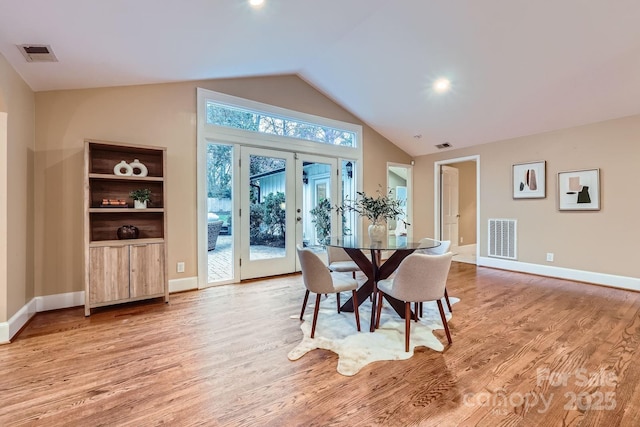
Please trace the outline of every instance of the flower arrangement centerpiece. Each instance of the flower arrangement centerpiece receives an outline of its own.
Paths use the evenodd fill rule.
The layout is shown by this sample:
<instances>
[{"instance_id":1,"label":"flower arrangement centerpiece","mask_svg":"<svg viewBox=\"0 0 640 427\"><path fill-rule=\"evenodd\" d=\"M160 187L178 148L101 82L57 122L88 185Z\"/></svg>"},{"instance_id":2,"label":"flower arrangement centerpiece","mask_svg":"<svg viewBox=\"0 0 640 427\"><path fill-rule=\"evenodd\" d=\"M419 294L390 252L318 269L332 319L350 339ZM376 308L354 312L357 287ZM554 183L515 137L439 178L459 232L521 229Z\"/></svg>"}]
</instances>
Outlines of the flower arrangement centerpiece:
<instances>
[{"instance_id":1,"label":"flower arrangement centerpiece","mask_svg":"<svg viewBox=\"0 0 640 427\"><path fill-rule=\"evenodd\" d=\"M391 197L391 192L384 194L378 189L375 197L367 195L365 192L357 192L357 196L354 200L346 198L342 206L336 207L339 212L349 211L358 213L361 216L367 217L372 223L368 229L371 240L375 242L381 242L387 237L387 221L405 215L402 207L403 201Z\"/></svg>"}]
</instances>

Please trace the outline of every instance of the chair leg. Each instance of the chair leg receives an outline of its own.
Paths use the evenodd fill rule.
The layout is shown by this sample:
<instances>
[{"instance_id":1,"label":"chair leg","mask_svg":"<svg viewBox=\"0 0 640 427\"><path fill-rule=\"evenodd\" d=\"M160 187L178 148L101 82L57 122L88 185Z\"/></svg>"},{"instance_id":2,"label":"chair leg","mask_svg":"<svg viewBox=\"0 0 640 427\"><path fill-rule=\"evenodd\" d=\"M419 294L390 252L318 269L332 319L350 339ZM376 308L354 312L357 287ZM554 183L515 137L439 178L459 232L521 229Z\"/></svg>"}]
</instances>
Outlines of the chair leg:
<instances>
[{"instance_id":1,"label":"chair leg","mask_svg":"<svg viewBox=\"0 0 640 427\"><path fill-rule=\"evenodd\" d=\"M445 289L444 294L445 298L448 308L449 312L452 313L452 310L448 295L446 288Z\"/></svg>"},{"instance_id":2,"label":"chair leg","mask_svg":"<svg viewBox=\"0 0 640 427\"><path fill-rule=\"evenodd\" d=\"M354 271L352 271L352 277L355 281L356 277L356 272Z\"/></svg>"},{"instance_id":3,"label":"chair leg","mask_svg":"<svg viewBox=\"0 0 640 427\"><path fill-rule=\"evenodd\" d=\"M414 315L413 317L415 322L419 321L418 320L418 312L419 302L414 302Z\"/></svg>"},{"instance_id":4,"label":"chair leg","mask_svg":"<svg viewBox=\"0 0 640 427\"><path fill-rule=\"evenodd\" d=\"M405 352L409 352L410 334L411 315L411 311L410 302L405 302Z\"/></svg>"},{"instance_id":5,"label":"chair leg","mask_svg":"<svg viewBox=\"0 0 640 427\"><path fill-rule=\"evenodd\" d=\"M357 298L357 294L356 290L352 290L352 294L354 310L356 320L357 330L357 331L361 331L359 314L359 310Z\"/></svg>"},{"instance_id":6,"label":"chair leg","mask_svg":"<svg viewBox=\"0 0 640 427\"><path fill-rule=\"evenodd\" d=\"M423 302L419 302L419 316L422 317L423 315Z\"/></svg>"},{"instance_id":7,"label":"chair leg","mask_svg":"<svg viewBox=\"0 0 640 427\"><path fill-rule=\"evenodd\" d=\"M452 341L448 325L444 311L441 300L439 299L438 298L437 302L441 317L442 321L448 341L449 344L452 344Z\"/></svg>"},{"instance_id":8,"label":"chair leg","mask_svg":"<svg viewBox=\"0 0 640 427\"><path fill-rule=\"evenodd\" d=\"M340 292L337 292L336 295L337 307L337 311L338 313L342 312L340 310Z\"/></svg>"},{"instance_id":9,"label":"chair leg","mask_svg":"<svg viewBox=\"0 0 640 427\"><path fill-rule=\"evenodd\" d=\"M316 297L316 303L314 309L314 315L312 323L311 338L314 338L315 331L316 327L319 310L321 294L317 294Z\"/></svg>"},{"instance_id":10,"label":"chair leg","mask_svg":"<svg viewBox=\"0 0 640 427\"><path fill-rule=\"evenodd\" d=\"M309 292L308 288L305 293L305 295L301 311L300 316L300 320L303 320L303 317L308 299L310 290Z\"/></svg>"},{"instance_id":11,"label":"chair leg","mask_svg":"<svg viewBox=\"0 0 640 427\"><path fill-rule=\"evenodd\" d=\"M377 299L378 297L377 307L376 318L376 322L375 329L379 328L380 323L381 307L382 309L383 294L382 292L378 290L378 294Z\"/></svg>"}]
</instances>

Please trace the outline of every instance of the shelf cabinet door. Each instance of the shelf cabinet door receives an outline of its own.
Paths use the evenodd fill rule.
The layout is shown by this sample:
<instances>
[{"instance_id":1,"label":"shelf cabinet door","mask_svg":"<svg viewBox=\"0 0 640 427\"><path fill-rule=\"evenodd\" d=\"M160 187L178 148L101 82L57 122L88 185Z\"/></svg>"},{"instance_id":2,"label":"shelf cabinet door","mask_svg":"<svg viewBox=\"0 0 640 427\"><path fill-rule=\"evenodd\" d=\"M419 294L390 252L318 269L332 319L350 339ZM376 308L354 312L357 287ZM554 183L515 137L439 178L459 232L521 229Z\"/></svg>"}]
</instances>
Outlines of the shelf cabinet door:
<instances>
[{"instance_id":1,"label":"shelf cabinet door","mask_svg":"<svg viewBox=\"0 0 640 427\"><path fill-rule=\"evenodd\" d=\"M147 296L164 294L165 290L165 266L164 243L153 243L155 244L131 245L130 259L131 265L130 286L131 298L137 298Z\"/></svg>"},{"instance_id":2,"label":"shelf cabinet door","mask_svg":"<svg viewBox=\"0 0 640 427\"><path fill-rule=\"evenodd\" d=\"M104 246L102 247L94 247L89 249L90 259L89 284L89 300L91 304L97 304L112 301L124 300L130 298L129 287L129 246Z\"/></svg>"}]
</instances>

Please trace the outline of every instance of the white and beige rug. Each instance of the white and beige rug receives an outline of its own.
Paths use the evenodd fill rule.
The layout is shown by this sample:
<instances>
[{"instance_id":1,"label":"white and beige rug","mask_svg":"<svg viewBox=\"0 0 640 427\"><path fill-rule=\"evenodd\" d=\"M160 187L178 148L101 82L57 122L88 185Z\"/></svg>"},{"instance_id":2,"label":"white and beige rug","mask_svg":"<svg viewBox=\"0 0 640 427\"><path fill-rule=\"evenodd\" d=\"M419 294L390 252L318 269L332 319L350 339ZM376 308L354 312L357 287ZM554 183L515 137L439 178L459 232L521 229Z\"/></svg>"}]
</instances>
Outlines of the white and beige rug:
<instances>
[{"instance_id":1,"label":"white and beige rug","mask_svg":"<svg viewBox=\"0 0 640 427\"><path fill-rule=\"evenodd\" d=\"M314 304L308 304L301 327L304 339L287 355L290 360L297 360L313 349L325 349L335 352L339 356L337 372L348 377L354 375L370 362L386 360L406 360L413 356L415 347L424 346L441 352L445 346L432 334L433 329L443 329L436 301L423 303L423 317L417 322L411 322L410 351L404 352L404 338L405 322L387 303L383 303L380 326L373 334L369 332L371 305L369 299L360 306L361 333L357 331L353 312L337 313L335 295L322 298L314 339L310 338L311 326ZM448 322L452 318L443 300ZM450 297L451 304L458 302L458 298ZM299 314L290 317L299 321ZM313 293L309 299L315 301Z\"/></svg>"}]
</instances>

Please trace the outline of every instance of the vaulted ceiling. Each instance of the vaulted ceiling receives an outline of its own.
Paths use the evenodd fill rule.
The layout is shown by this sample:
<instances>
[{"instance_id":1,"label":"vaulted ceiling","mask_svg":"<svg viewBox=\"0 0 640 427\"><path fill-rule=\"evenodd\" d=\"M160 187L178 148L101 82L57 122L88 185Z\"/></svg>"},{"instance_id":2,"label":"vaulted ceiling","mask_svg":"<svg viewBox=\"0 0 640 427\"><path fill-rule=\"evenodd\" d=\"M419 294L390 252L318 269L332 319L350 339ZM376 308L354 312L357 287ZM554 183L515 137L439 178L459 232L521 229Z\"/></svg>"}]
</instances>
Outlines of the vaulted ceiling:
<instances>
[{"instance_id":1,"label":"vaulted ceiling","mask_svg":"<svg viewBox=\"0 0 640 427\"><path fill-rule=\"evenodd\" d=\"M0 0L0 51L34 91L295 73L353 113L412 156L436 152L434 145L448 142L455 148L548 131L640 113L640 2L629 0L539 0L535 1L479 0L268 0L256 10L245 0ZM16 45L24 44L50 44L59 63L27 63ZM451 79L451 91L436 95L431 83L441 76Z\"/></svg>"}]
</instances>

